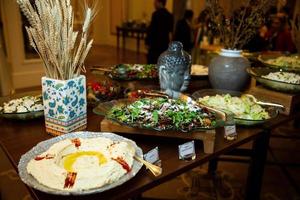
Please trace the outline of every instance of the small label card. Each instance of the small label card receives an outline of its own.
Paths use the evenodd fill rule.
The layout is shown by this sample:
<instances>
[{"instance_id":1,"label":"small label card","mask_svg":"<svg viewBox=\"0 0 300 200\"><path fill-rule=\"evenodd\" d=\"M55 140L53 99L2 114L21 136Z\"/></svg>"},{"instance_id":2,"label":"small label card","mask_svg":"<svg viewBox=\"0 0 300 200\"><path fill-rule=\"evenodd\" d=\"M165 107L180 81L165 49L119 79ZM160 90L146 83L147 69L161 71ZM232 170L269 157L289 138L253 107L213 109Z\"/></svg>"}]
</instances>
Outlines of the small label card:
<instances>
[{"instance_id":1,"label":"small label card","mask_svg":"<svg viewBox=\"0 0 300 200\"><path fill-rule=\"evenodd\" d=\"M229 140L232 140L236 138L237 137L236 126L237 125L231 125L229 126L224 126L224 137Z\"/></svg>"},{"instance_id":2,"label":"small label card","mask_svg":"<svg viewBox=\"0 0 300 200\"><path fill-rule=\"evenodd\" d=\"M179 154L179 159L182 160L194 160L196 158L195 147L194 141L190 141L192 142L188 142L178 146Z\"/></svg>"},{"instance_id":3,"label":"small label card","mask_svg":"<svg viewBox=\"0 0 300 200\"><path fill-rule=\"evenodd\" d=\"M159 164L160 162L159 155L159 151L158 147L155 147L155 148L151 150L145 154L144 155L144 159L149 162L153 164Z\"/></svg>"}]
</instances>

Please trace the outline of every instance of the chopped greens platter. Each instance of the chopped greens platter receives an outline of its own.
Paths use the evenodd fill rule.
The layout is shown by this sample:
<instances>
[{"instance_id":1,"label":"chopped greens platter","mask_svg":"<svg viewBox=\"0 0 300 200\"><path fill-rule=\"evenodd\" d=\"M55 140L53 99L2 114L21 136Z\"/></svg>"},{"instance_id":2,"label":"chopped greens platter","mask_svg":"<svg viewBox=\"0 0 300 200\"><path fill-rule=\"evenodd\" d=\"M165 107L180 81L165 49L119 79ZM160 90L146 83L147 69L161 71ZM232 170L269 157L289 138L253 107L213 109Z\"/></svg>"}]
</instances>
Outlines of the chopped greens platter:
<instances>
[{"instance_id":1,"label":"chopped greens platter","mask_svg":"<svg viewBox=\"0 0 300 200\"><path fill-rule=\"evenodd\" d=\"M210 129L216 128L217 124L217 119L216 114L209 111L204 107L200 107L196 105L188 104L180 100L169 99L165 98L144 98L125 104L115 104L107 114L107 118L118 122L124 124L134 127L150 129L161 131L166 130L175 130L185 132L191 131L193 130Z\"/></svg>"},{"instance_id":2,"label":"chopped greens platter","mask_svg":"<svg viewBox=\"0 0 300 200\"><path fill-rule=\"evenodd\" d=\"M113 67L112 70L109 75L110 75L111 78L116 79L125 80L144 79L149 79L158 78L158 71L156 65L152 64L120 64Z\"/></svg>"}]
</instances>

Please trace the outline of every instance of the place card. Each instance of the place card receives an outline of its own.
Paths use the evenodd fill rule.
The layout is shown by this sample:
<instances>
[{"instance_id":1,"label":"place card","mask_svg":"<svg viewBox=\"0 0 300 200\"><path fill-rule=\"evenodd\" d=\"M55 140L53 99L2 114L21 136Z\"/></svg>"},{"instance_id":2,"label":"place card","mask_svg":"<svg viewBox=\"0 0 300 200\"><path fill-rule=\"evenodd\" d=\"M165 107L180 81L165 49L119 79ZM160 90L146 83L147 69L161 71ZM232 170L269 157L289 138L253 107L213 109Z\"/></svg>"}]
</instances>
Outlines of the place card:
<instances>
[{"instance_id":1,"label":"place card","mask_svg":"<svg viewBox=\"0 0 300 200\"><path fill-rule=\"evenodd\" d=\"M236 125L227 125L229 126L224 126L224 138L226 138L228 140L233 140L237 138Z\"/></svg>"},{"instance_id":2,"label":"place card","mask_svg":"<svg viewBox=\"0 0 300 200\"><path fill-rule=\"evenodd\" d=\"M149 151L145 154L144 155L144 159L149 162L153 164L159 165L161 163L159 157L159 151L158 147L155 147L155 148Z\"/></svg>"},{"instance_id":3,"label":"place card","mask_svg":"<svg viewBox=\"0 0 300 200\"><path fill-rule=\"evenodd\" d=\"M179 159L182 160L194 160L196 157L195 149L195 145L194 141L190 141L192 142L189 142L182 144L178 146L179 155Z\"/></svg>"}]
</instances>

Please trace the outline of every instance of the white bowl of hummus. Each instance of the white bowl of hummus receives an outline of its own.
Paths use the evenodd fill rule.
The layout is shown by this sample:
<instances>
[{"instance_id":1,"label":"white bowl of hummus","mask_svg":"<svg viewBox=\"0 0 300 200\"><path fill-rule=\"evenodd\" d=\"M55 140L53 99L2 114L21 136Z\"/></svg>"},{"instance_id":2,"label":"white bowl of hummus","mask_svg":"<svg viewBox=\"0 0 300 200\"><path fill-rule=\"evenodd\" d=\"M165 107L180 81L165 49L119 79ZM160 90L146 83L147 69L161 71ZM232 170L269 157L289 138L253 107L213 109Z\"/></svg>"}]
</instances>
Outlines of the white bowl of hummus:
<instances>
[{"instance_id":1,"label":"white bowl of hummus","mask_svg":"<svg viewBox=\"0 0 300 200\"><path fill-rule=\"evenodd\" d=\"M19 164L19 174L23 182L36 189L48 193L66 195L77 195L88 194L105 191L123 183L132 178L140 169L142 165L134 160L134 155L142 156L142 150L133 141L112 133L77 132L77 133L68 134L47 140L40 143L21 157Z\"/></svg>"}]
</instances>

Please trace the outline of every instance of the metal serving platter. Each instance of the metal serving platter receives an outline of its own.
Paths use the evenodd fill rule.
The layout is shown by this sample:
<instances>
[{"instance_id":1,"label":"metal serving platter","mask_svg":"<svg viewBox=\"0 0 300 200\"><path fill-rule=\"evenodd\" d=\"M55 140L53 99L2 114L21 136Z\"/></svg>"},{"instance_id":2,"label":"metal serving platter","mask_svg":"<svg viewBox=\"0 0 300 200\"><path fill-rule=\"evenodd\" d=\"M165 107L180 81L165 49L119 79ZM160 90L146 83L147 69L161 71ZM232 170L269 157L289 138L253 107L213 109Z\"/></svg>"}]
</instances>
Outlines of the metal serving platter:
<instances>
[{"instance_id":1,"label":"metal serving platter","mask_svg":"<svg viewBox=\"0 0 300 200\"><path fill-rule=\"evenodd\" d=\"M248 69L247 67L247 72L260 83L264 86L265 86L274 90L281 91L281 92L298 93L300 92L300 84L286 83L288 82L279 81L266 78L265 78L261 76L267 75L272 72L277 72L280 70L276 69L261 67L249 67Z\"/></svg>"},{"instance_id":2,"label":"metal serving platter","mask_svg":"<svg viewBox=\"0 0 300 200\"><path fill-rule=\"evenodd\" d=\"M134 123L131 124L122 122L114 118L109 117L108 114L111 109L115 106L122 106L130 104L137 100L138 99L118 99L120 100L115 100L98 104L98 106L93 109L94 113L105 117L110 120L118 123L122 125L127 126L134 128L138 128L148 130L158 131L160 132L169 131L186 132L179 129L174 128L176 127L165 129L160 129L152 127L146 127L142 125ZM189 131L189 132L198 131L205 131L215 129L224 126L224 120L222 119L223 115L222 117L220 113L216 113L216 124L215 126L207 127L201 127L195 128ZM206 108L207 107L203 105L202 107Z\"/></svg>"},{"instance_id":3,"label":"metal serving platter","mask_svg":"<svg viewBox=\"0 0 300 200\"><path fill-rule=\"evenodd\" d=\"M53 189L45 186L41 184L31 175L27 171L27 165L29 161L47 150L54 144L58 142L66 139L79 138L92 138L103 137L108 138L115 141L126 141L132 144L136 151L136 156L142 157L143 153L141 148L137 146L135 142L126 138L112 133L98 132L73 132L75 133L70 133L46 140L39 143L29 151L22 156L19 162L18 167L19 175L22 181L29 186L37 190L47 193L57 195L83 195L99 193L109 190L118 186L126 182L135 176L139 171L142 167L141 163L134 160L132 170L117 181L105 186L88 190L74 191L66 191Z\"/></svg>"},{"instance_id":4,"label":"metal serving platter","mask_svg":"<svg viewBox=\"0 0 300 200\"><path fill-rule=\"evenodd\" d=\"M268 60L273 59L277 59L275 58L282 56L286 56L283 54L263 54L258 56L258 61L259 61L264 65L271 68L279 70L278 69L286 70L284 71L300 72L300 66L298 65L288 65L290 64L280 65L272 64L268 63ZM299 58L299 56L295 55L289 55L289 57Z\"/></svg>"},{"instance_id":5,"label":"metal serving platter","mask_svg":"<svg viewBox=\"0 0 300 200\"><path fill-rule=\"evenodd\" d=\"M110 66L95 66L91 68L90 69L92 73L97 74L99 73L108 75L111 79L118 80L129 81L134 80L138 80L157 79L158 77L158 72L157 68L155 64L116 64L118 65ZM141 69L134 69L134 67L138 67Z\"/></svg>"},{"instance_id":6,"label":"metal serving platter","mask_svg":"<svg viewBox=\"0 0 300 200\"><path fill-rule=\"evenodd\" d=\"M278 111L276 108L267 106L265 108L268 113L269 113L270 117L269 119L261 120L252 120L234 117L234 120L237 125L250 126L252 126L262 124L277 117L278 113ZM203 90L197 91L191 96L196 100L198 100L198 99L206 96L210 96L221 95L230 94L231 96L235 96L239 97L243 94L242 93L234 91L221 90L211 89L207 89ZM257 97L258 99L260 98L258 97ZM228 111L223 111L226 112Z\"/></svg>"},{"instance_id":7,"label":"metal serving platter","mask_svg":"<svg viewBox=\"0 0 300 200\"><path fill-rule=\"evenodd\" d=\"M29 120L39 118L44 116L44 110L40 110L40 111L29 112L19 113L2 113L0 110L0 117L7 118L5 119L22 120L22 121ZM3 106L3 103L11 101L11 100L20 98L26 96L34 96L41 95L42 92L40 91L32 91L30 92L26 92L12 95L0 98L0 106Z\"/></svg>"}]
</instances>

